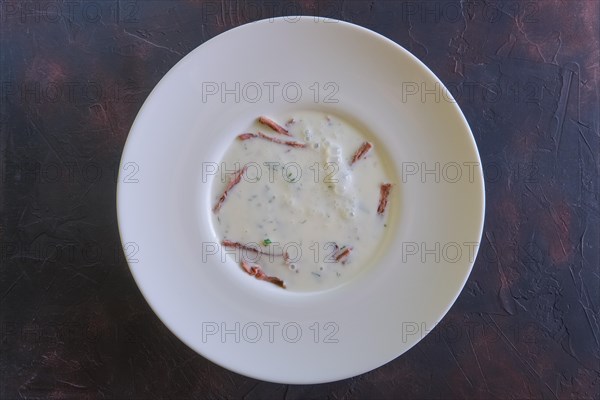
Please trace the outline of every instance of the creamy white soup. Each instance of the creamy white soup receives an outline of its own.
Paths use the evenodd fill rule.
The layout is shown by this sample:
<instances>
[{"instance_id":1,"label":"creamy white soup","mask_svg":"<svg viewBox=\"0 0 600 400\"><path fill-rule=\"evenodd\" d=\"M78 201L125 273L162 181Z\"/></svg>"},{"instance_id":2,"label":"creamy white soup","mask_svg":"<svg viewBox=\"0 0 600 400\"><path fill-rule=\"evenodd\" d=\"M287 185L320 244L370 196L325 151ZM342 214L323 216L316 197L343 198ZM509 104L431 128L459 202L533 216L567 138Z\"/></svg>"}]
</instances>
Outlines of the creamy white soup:
<instances>
[{"instance_id":1,"label":"creamy white soup","mask_svg":"<svg viewBox=\"0 0 600 400\"><path fill-rule=\"evenodd\" d=\"M265 285L274 284L291 291L315 291L329 289L345 283L373 264L387 232L390 209L388 202L397 190L385 166L382 153L366 134L337 116L311 111L304 111L285 116L281 119L259 118L251 124L246 132L241 132L224 155L213 185L213 222L217 238L228 258L237 264L240 271L263 281Z\"/></svg>"}]
</instances>

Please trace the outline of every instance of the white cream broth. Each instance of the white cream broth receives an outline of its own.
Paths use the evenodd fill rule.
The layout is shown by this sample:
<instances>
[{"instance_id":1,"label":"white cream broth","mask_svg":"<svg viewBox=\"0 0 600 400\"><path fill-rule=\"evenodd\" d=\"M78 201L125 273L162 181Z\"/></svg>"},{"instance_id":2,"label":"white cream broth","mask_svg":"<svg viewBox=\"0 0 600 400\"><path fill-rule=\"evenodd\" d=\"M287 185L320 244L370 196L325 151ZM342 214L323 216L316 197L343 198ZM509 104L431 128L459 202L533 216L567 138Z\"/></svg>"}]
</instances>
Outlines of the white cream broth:
<instances>
[{"instance_id":1,"label":"white cream broth","mask_svg":"<svg viewBox=\"0 0 600 400\"><path fill-rule=\"evenodd\" d=\"M381 151L369 137L337 116L311 111L306 111L280 116L274 120L289 131L290 137L283 135L256 121L244 133L263 133L279 140L306 143L307 147L297 148L255 137L245 140L236 139L225 153L213 183L213 206L218 202L234 172L247 164L247 168L239 183L230 190L219 211L213 214L213 222L218 241L228 240L257 248L271 256L245 250L221 247L222 251L239 265L241 256L252 265L259 265L266 274L282 279L289 291L317 291L333 288L348 281L373 264L386 235L392 200L382 215L377 213L381 183L394 183L385 167ZM353 156L364 142L370 142L374 145L363 158L350 165ZM336 261L344 246L352 249L349 255ZM394 185L389 196L390 200L397 194L398 188ZM285 251L290 258L286 261L282 255ZM272 283L260 282L266 286ZM245 273L240 266L240 274Z\"/></svg>"}]
</instances>

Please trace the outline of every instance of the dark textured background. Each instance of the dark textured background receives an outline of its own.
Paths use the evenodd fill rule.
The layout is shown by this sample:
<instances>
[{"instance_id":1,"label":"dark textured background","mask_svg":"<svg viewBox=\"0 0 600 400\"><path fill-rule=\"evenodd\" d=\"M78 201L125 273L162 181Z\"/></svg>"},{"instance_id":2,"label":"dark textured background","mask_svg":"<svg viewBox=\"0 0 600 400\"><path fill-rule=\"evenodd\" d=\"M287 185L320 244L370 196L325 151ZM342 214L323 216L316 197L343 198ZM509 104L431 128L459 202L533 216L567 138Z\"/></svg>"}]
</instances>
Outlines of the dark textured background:
<instances>
[{"instance_id":1,"label":"dark textured background","mask_svg":"<svg viewBox=\"0 0 600 400\"><path fill-rule=\"evenodd\" d=\"M0 224L1 255L0 282L1 311L0 398L306 398L598 398L600 390L599 155L599 1L429 1L424 3L396 1L287 2L251 1L1 1L0 6L1 159ZM179 59L205 41L244 22L286 14L318 14L353 22L379 32L413 52L451 88L474 132L486 172L487 213L481 250L470 279L455 305L436 329L409 352L375 371L345 381L315 386L288 386L261 382L224 370L191 351L167 330L149 308L134 283L120 249L115 210L116 175L120 156L131 123L150 90Z\"/></svg>"}]
</instances>

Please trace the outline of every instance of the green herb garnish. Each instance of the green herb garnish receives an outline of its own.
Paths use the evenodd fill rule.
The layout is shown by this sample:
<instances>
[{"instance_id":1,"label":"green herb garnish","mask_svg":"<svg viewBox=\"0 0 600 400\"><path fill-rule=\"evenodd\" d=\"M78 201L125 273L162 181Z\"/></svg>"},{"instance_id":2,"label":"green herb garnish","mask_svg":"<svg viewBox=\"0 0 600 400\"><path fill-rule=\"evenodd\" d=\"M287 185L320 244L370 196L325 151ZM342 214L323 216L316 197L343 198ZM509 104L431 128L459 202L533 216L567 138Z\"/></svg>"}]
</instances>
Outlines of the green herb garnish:
<instances>
[{"instance_id":1,"label":"green herb garnish","mask_svg":"<svg viewBox=\"0 0 600 400\"><path fill-rule=\"evenodd\" d=\"M267 246L271 244L272 242L271 240L267 238L268 239L264 239L262 243L265 246Z\"/></svg>"}]
</instances>

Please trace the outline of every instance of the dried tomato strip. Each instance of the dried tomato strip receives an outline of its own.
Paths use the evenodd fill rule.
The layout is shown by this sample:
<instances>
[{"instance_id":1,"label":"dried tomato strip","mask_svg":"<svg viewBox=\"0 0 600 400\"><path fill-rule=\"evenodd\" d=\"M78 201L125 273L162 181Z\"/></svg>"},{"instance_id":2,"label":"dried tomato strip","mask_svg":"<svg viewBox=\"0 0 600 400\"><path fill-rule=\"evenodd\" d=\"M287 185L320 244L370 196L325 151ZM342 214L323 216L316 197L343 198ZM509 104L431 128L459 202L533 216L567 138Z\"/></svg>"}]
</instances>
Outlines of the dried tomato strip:
<instances>
[{"instance_id":1,"label":"dried tomato strip","mask_svg":"<svg viewBox=\"0 0 600 400\"><path fill-rule=\"evenodd\" d=\"M379 215L383 214L386 208L388 201L388 197L390 193L392 187L392 183L385 183L387 184L382 184L380 187L380 198L378 207L377 212Z\"/></svg>"},{"instance_id":2,"label":"dried tomato strip","mask_svg":"<svg viewBox=\"0 0 600 400\"><path fill-rule=\"evenodd\" d=\"M278 133L284 135L288 136L292 136L288 131L287 129L283 128L283 127L272 120L264 116L262 116L258 119L260 123L269 127Z\"/></svg>"},{"instance_id":3,"label":"dried tomato strip","mask_svg":"<svg viewBox=\"0 0 600 400\"><path fill-rule=\"evenodd\" d=\"M350 254L353 249L351 248L353 247L347 247L337 254L335 258L336 262L345 262L347 258Z\"/></svg>"},{"instance_id":4,"label":"dried tomato strip","mask_svg":"<svg viewBox=\"0 0 600 400\"><path fill-rule=\"evenodd\" d=\"M239 242L236 242L228 240L223 240L222 243L223 246L231 248L236 248L261 254L266 255L270 255L270 253L261 251L257 248L243 244Z\"/></svg>"},{"instance_id":5,"label":"dried tomato strip","mask_svg":"<svg viewBox=\"0 0 600 400\"><path fill-rule=\"evenodd\" d=\"M253 133L246 133L238 135L238 139L243 141L244 140L248 140L254 138L261 138L275 143L289 146L297 148L303 148L307 147L307 144L302 143L294 141L289 141L281 140L277 138L267 135L259 131L257 134Z\"/></svg>"},{"instance_id":6,"label":"dried tomato strip","mask_svg":"<svg viewBox=\"0 0 600 400\"><path fill-rule=\"evenodd\" d=\"M213 209L213 213L218 213L221 208L223 203L226 199L230 190L240 182L242 177L248 167L246 165L236 172L232 180L228 184L226 188L216 204Z\"/></svg>"},{"instance_id":7,"label":"dried tomato strip","mask_svg":"<svg viewBox=\"0 0 600 400\"><path fill-rule=\"evenodd\" d=\"M370 150L373 146L372 144L368 142L364 142L355 153L350 163L350 165L352 165L359 160L365 157L366 155Z\"/></svg>"},{"instance_id":8,"label":"dried tomato strip","mask_svg":"<svg viewBox=\"0 0 600 400\"><path fill-rule=\"evenodd\" d=\"M266 281L274 284L282 288L286 288L284 281L276 277L266 275L260 266L257 265L251 266L244 260L242 260L241 263L242 268L250 275L255 277L256 279Z\"/></svg>"}]
</instances>

